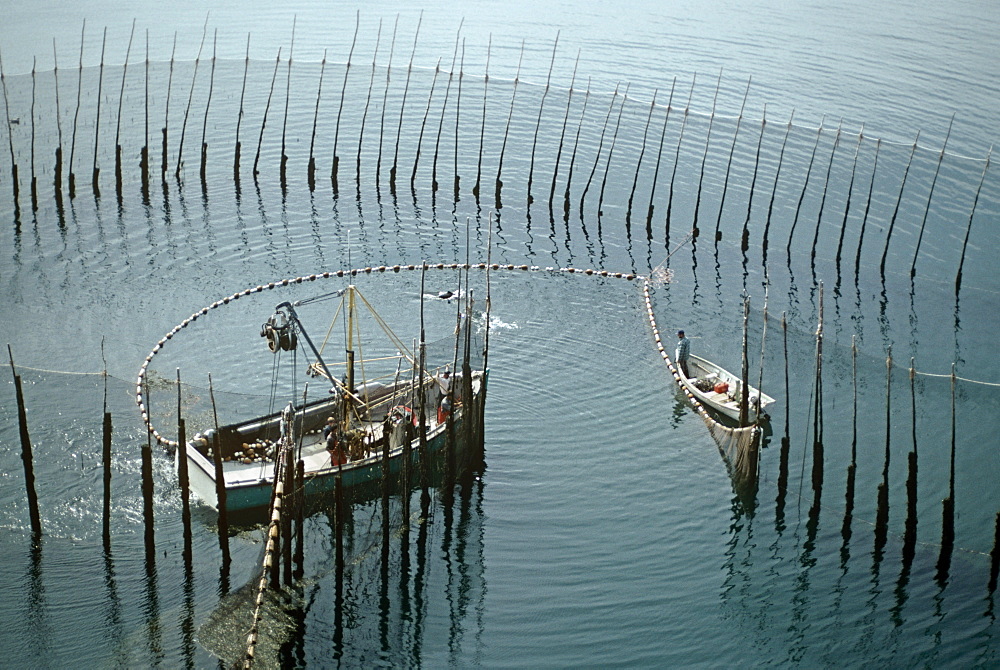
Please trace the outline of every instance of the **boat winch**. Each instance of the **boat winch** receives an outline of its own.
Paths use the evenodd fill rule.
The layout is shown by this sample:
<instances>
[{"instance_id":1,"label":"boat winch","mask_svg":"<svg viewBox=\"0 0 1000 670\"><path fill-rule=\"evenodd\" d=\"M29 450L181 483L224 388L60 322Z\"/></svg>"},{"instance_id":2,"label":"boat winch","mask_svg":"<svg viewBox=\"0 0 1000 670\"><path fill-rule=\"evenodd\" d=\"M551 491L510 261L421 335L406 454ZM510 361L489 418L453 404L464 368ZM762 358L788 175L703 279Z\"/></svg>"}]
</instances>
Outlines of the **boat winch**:
<instances>
[{"instance_id":1,"label":"boat winch","mask_svg":"<svg viewBox=\"0 0 1000 670\"><path fill-rule=\"evenodd\" d=\"M275 352L282 350L288 351L295 350L297 346L297 336L294 327L286 314L279 310L272 315L261 327L260 335L267 339L270 351Z\"/></svg>"}]
</instances>

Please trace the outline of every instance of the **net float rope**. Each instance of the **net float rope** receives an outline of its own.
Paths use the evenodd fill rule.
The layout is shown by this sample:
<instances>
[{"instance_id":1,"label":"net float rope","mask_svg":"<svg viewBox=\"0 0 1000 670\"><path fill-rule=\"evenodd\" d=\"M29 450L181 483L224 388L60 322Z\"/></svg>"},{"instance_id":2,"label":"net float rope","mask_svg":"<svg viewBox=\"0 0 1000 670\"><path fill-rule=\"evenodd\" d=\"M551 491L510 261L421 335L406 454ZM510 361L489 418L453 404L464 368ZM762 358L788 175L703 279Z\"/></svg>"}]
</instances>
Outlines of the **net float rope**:
<instances>
[{"instance_id":1,"label":"net float rope","mask_svg":"<svg viewBox=\"0 0 1000 670\"><path fill-rule=\"evenodd\" d=\"M378 273L423 270L498 270L576 274L631 281L641 277L634 273L614 272L600 269L565 267L561 268L519 264L479 263L425 263L421 264L371 266L346 270L329 271L291 278L251 287L218 300L194 313L175 326L160 339L146 357L140 368L136 383L135 399L140 413L149 433L155 438L158 444L168 447L178 447L178 442L162 435L152 423L143 388L150 363L169 341L183 329L211 311L238 299L282 287L325 279L349 277Z\"/></svg>"}]
</instances>

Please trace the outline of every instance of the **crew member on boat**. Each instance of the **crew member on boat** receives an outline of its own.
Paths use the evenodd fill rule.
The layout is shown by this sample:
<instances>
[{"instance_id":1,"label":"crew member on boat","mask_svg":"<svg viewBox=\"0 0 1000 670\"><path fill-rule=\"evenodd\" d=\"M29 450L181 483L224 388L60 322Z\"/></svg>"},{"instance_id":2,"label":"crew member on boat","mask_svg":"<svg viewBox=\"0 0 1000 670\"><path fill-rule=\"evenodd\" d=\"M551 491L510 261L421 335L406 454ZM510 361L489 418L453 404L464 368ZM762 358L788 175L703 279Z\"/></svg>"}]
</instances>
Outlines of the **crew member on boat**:
<instances>
[{"instance_id":1,"label":"crew member on boat","mask_svg":"<svg viewBox=\"0 0 1000 670\"><path fill-rule=\"evenodd\" d=\"M446 367L442 374L435 379L438 386L437 417L438 423L442 423L446 420L451 408L450 392L452 380L450 370Z\"/></svg>"},{"instance_id":2,"label":"crew member on boat","mask_svg":"<svg viewBox=\"0 0 1000 670\"><path fill-rule=\"evenodd\" d=\"M690 340L686 338L684 330L677 330L678 342L675 355L676 362L685 378L689 378L688 366L688 362L690 354Z\"/></svg>"},{"instance_id":3,"label":"crew member on boat","mask_svg":"<svg viewBox=\"0 0 1000 670\"><path fill-rule=\"evenodd\" d=\"M345 464L347 459L340 445L340 435L335 417L329 416L323 430L323 435L327 450L331 459L331 465L335 466Z\"/></svg>"}]
</instances>

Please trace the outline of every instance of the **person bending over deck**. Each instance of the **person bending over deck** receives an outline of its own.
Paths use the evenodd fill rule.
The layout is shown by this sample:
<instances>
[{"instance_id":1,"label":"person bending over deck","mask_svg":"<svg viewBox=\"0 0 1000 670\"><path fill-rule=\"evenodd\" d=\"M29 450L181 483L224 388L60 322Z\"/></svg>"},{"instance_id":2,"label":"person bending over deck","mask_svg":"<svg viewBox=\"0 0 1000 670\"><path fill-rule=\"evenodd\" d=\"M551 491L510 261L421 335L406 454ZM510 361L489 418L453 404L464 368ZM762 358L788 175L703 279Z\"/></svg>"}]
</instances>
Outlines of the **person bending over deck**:
<instances>
[{"instance_id":1,"label":"person bending over deck","mask_svg":"<svg viewBox=\"0 0 1000 670\"><path fill-rule=\"evenodd\" d=\"M675 357L680 370L685 378L689 378L688 363L690 352L690 340L686 338L684 330L677 330L678 342Z\"/></svg>"}]
</instances>

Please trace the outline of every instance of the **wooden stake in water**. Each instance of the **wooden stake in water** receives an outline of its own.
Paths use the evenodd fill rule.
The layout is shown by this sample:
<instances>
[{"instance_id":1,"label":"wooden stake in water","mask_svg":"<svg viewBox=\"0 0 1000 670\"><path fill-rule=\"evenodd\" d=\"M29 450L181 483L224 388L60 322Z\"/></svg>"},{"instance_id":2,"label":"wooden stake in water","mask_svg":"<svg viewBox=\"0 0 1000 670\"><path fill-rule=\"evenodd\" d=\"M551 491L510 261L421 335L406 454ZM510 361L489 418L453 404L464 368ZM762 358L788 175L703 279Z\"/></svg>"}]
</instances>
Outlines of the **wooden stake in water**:
<instances>
[{"instance_id":1,"label":"wooden stake in water","mask_svg":"<svg viewBox=\"0 0 1000 670\"><path fill-rule=\"evenodd\" d=\"M187 451L186 426L185 420L182 416L181 385L180 369L177 367L177 375L178 403L177 407L178 419L178 445L177 464L178 482L181 492L182 516L182 523L184 535L184 557L186 565L190 564L192 553L192 537L189 488L189 477Z\"/></svg>"},{"instance_id":2,"label":"wooden stake in water","mask_svg":"<svg viewBox=\"0 0 1000 670\"><path fill-rule=\"evenodd\" d=\"M200 157L200 177L203 189L207 190L206 168L207 170L207 152L208 148L207 139L207 125L214 85L214 78L217 55L217 28L214 34L212 63L210 71L210 78L203 123L202 137Z\"/></svg>"},{"instance_id":3,"label":"wooden stake in water","mask_svg":"<svg viewBox=\"0 0 1000 670\"><path fill-rule=\"evenodd\" d=\"M892 360L890 347L887 355L886 364L887 375L886 382L886 432L885 449L882 481L878 487L878 494L875 527L875 548L876 556L880 555L886 541L887 535L889 508L888 502L889 488L890 443L891 433L891 382Z\"/></svg>"},{"instance_id":4,"label":"wooden stake in water","mask_svg":"<svg viewBox=\"0 0 1000 670\"><path fill-rule=\"evenodd\" d=\"M923 235L926 224L933 195L940 170L945 155L955 116L953 113L949 126L944 143L940 152L929 192L924 214L922 219L910 272L911 279L916 274L915 265L919 253Z\"/></svg>"},{"instance_id":5,"label":"wooden stake in water","mask_svg":"<svg viewBox=\"0 0 1000 670\"><path fill-rule=\"evenodd\" d=\"M904 171L892 216L891 216L888 228L884 247L880 263L880 273L884 279L885 263L888 249L895 223L899 210L907 178L912 161L919 142L920 132L918 131L910 152L909 158Z\"/></svg>"},{"instance_id":6,"label":"wooden stake in water","mask_svg":"<svg viewBox=\"0 0 1000 670\"><path fill-rule=\"evenodd\" d=\"M33 57L33 65L31 73L32 83L32 91L30 113L30 124L31 128L30 145L30 168L31 172L30 193L33 212L38 209L37 186L37 180L35 166L35 113L36 91L36 58Z\"/></svg>"},{"instance_id":7,"label":"wooden stake in water","mask_svg":"<svg viewBox=\"0 0 1000 670\"><path fill-rule=\"evenodd\" d=\"M836 255L836 263L839 275L840 267L841 255L848 217L849 215L858 158L864 137L864 124L862 124L859 134L853 161L851 175L847 192L844 215L841 223L841 227Z\"/></svg>"},{"instance_id":8,"label":"wooden stake in water","mask_svg":"<svg viewBox=\"0 0 1000 670\"><path fill-rule=\"evenodd\" d=\"M658 89L654 89L649 112L644 128L640 151L634 175L633 183L628 202L626 213L626 225L629 226L631 222L631 215L635 191L637 187L638 179L646 147L648 132L654 110L655 112L656 98L658 93Z\"/></svg>"},{"instance_id":9,"label":"wooden stake in water","mask_svg":"<svg viewBox=\"0 0 1000 670\"><path fill-rule=\"evenodd\" d=\"M7 92L5 74L2 65L2 54L0 54L0 89L3 93L6 119L9 150L10 151L13 195L16 214L19 209L18 199L19 193L19 186L18 171L14 155L12 139L12 123L9 110L9 97ZM15 220L19 219L16 215Z\"/></svg>"},{"instance_id":10,"label":"wooden stake in water","mask_svg":"<svg viewBox=\"0 0 1000 670\"><path fill-rule=\"evenodd\" d=\"M144 130L143 145L140 152L140 166L141 186L144 199L148 201L149 195L149 173L150 165L149 160L150 156L149 151L149 65L150 61L149 56L149 33L147 28L146 33L146 52L144 76ZM121 116L119 111L119 121Z\"/></svg>"},{"instance_id":11,"label":"wooden stake in water","mask_svg":"<svg viewBox=\"0 0 1000 670\"><path fill-rule=\"evenodd\" d=\"M135 25L135 19L133 22L126 54L119 97L119 106L116 126L115 153L115 167L116 193L120 199L122 196L122 149L120 139L120 131L124 93L127 71ZM96 139L95 141L95 160L96 162ZM96 182L96 164L95 162L95 180ZM103 60L103 50L102 52L102 62Z\"/></svg>"},{"instance_id":12,"label":"wooden stake in water","mask_svg":"<svg viewBox=\"0 0 1000 670\"><path fill-rule=\"evenodd\" d=\"M598 202L598 222L601 219L604 193L610 169L610 165L616 145L621 120L628 93L629 85L627 84L621 105L619 108L616 124L613 134L605 166L605 169L600 188Z\"/></svg>"},{"instance_id":13,"label":"wooden stake in water","mask_svg":"<svg viewBox=\"0 0 1000 670\"><path fill-rule=\"evenodd\" d=\"M152 467L152 438L151 431L147 431L147 442L141 449L141 475L145 529L145 544L147 559L155 553L155 539L154 520L153 499L154 489ZM150 413L152 410L149 392L149 387L147 382L146 387L146 398Z\"/></svg>"},{"instance_id":14,"label":"wooden stake in water","mask_svg":"<svg viewBox=\"0 0 1000 670\"><path fill-rule=\"evenodd\" d=\"M70 199L75 198L75 180L74 165L76 136L82 92L83 53L84 49L85 26L86 22L84 18L81 33L81 43L78 72L78 92L75 112L74 116L69 166L69 183L68 188Z\"/></svg>"},{"instance_id":15,"label":"wooden stake in water","mask_svg":"<svg viewBox=\"0 0 1000 670\"><path fill-rule=\"evenodd\" d=\"M537 138L539 130L546 98L550 88L551 75L553 70L560 32L558 30L554 43L552 56L544 90L541 98L536 126L533 138L532 148L529 166L529 170L527 186L527 201L529 205L533 202L533 197L531 191L537 143Z\"/></svg>"},{"instance_id":16,"label":"wooden stake in water","mask_svg":"<svg viewBox=\"0 0 1000 670\"><path fill-rule=\"evenodd\" d=\"M845 499L845 514L841 533L846 543L852 535L851 526L853 515L857 463L857 355L856 336L852 335L851 355L852 359L852 428L851 461L847 470L847 481Z\"/></svg>"},{"instance_id":17,"label":"wooden stake in water","mask_svg":"<svg viewBox=\"0 0 1000 670\"><path fill-rule=\"evenodd\" d=\"M813 432L814 436L813 453L813 463L812 480L814 492L818 501L822 486L823 478L823 419L822 348L824 336L823 327L823 285L820 281L819 288L819 315L816 336L816 363L815 386L815 406Z\"/></svg>"},{"instance_id":18,"label":"wooden stake in water","mask_svg":"<svg viewBox=\"0 0 1000 670\"><path fill-rule=\"evenodd\" d=\"M504 158L512 118L515 105L517 87L519 82L519 76L523 60L524 48L524 39L522 41L518 64L513 84L511 102L498 161L498 166L495 181L495 200L497 209L501 209L501 192L503 183L501 178Z\"/></svg>"},{"instance_id":19,"label":"wooden stake in water","mask_svg":"<svg viewBox=\"0 0 1000 670\"><path fill-rule=\"evenodd\" d=\"M53 38L53 59L54 66L53 73L54 77L55 99L55 112L57 131L57 146L55 150L54 187L55 196L58 202L61 202L62 192L62 168L63 140L61 124L61 106L59 100L58 67L56 44L55 38Z\"/></svg>"},{"instance_id":20,"label":"wooden stake in water","mask_svg":"<svg viewBox=\"0 0 1000 670\"><path fill-rule=\"evenodd\" d=\"M397 12L390 48L388 63L386 69L385 85L380 119L379 138L379 143L375 175L376 183L376 187L378 185L381 172L385 119L391 76L392 61L394 53L394 46L397 32L399 17Z\"/></svg>"},{"instance_id":21,"label":"wooden stake in water","mask_svg":"<svg viewBox=\"0 0 1000 670\"><path fill-rule=\"evenodd\" d=\"M356 43L360 22L360 9L356 13L356 24L351 47L349 51L342 88L341 97L336 121L331 172L331 182L334 195L338 195L339 189L338 178L339 156L337 151L338 145L340 124L346 95L347 82L354 50Z\"/></svg>"},{"instance_id":22,"label":"wooden stake in water","mask_svg":"<svg viewBox=\"0 0 1000 670\"><path fill-rule=\"evenodd\" d=\"M402 96L400 108L396 139L394 146L393 164L390 170L390 189L393 194L395 193L395 181L397 172L398 164L399 149L401 137L401 130L405 113L405 107L412 71L422 18L423 11L422 9L420 15L415 33L413 45L407 69L407 75Z\"/></svg>"},{"instance_id":23,"label":"wooden stake in water","mask_svg":"<svg viewBox=\"0 0 1000 670\"><path fill-rule=\"evenodd\" d=\"M419 394L419 453L421 488L421 503L422 515L426 517L430 501L429 488L429 458L427 442L426 403L427 390L424 382L426 367L426 340L424 322L424 308L425 278L427 267L426 260L421 265L420 316L419 383L417 387Z\"/></svg>"},{"instance_id":24,"label":"wooden stake in water","mask_svg":"<svg viewBox=\"0 0 1000 670\"><path fill-rule=\"evenodd\" d=\"M616 86L612 96L602 129L597 150L592 168L582 192L579 206L581 219L583 218L583 208L585 199L600 160L603 148L604 139L609 121L617 100L618 90L620 85L620 81Z\"/></svg>"},{"instance_id":25,"label":"wooden stake in water","mask_svg":"<svg viewBox=\"0 0 1000 670\"><path fill-rule=\"evenodd\" d=\"M172 89L172 82L174 67L177 37L177 34L175 30L171 55L166 98L164 124L162 128L162 151L161 174L161 181L165 184L168 165L168 136L169 116L170 100Z\"/></svg>"},{"instance_id":26,"label":"wooden stake in water","mask_svg":"<svg viewBox=\"0 0 1000 670\"><path fill-rule=\"evenodd\" d=\"M779 473L777 483L778 494L776 500L776 517L783 518L783 513L789 473L788 466L788 460L790 443L789 434L789 402L785 403L786 410L784 434L781 439L781 447L779 455ZM789 372L786 313L782 312L781 324L783 336L785 391L786 398L790 398Z\"/></svg>"},{"instance_id":27,"label":"wooden stake in water","mask_svg":"<svg viewBox=\"0 0 1000 670\"><path fill-rule=\"evenodd\" d=\"M759 165L760 152L766 127L766 102L763 109L762 121L755 158L754 169L751 182L746 217L744 221L741 239L741 251L746 252L749 247L749 225L752 209L752 203L754 195Z\"/></svg>"},{"instance_id":28,"label":"wooden stake in water","mask_svg":"<svg viewBox=\"0 0 1000 670\"><path fill-rule=\"evenodd\" d=\"M862 252L865 229L870 209L874 186L874 182L878 167L878 162L881 143L881 137L876 141L876 148L874 162L865 209L861 224L855 262L855 277L856 283L859 275L861 252Z\"/></svg>"},{"instance_id":29,"label":"wooden stake in water","mask_svg":"<svg viewBox=\"0 0 1000 670\"><path fill-rule=\"evenodd\" d=\"M716 109L718 94L721 86L722 68L720 68L720 72L713 100L712 109L701 166L694 214L693 229L693 237L697 238L700 232L698 225L698 217L700 208L702 188L707 158ZM687 111L685 117L687 116Z\"/></svg>"},{"instance_id":30,"label":"wooden stake in water","mask_svg":"<svg viewBox=\"0 0 1000 670\"><path fill-rule=\"evenodd\" d=\"M695 74L692 79L692 83L682 122L677 145L675 152L674 163L672 170L668 195L667 211L665 219L665 240L669 245L670 231L670 225L672 213L672 203L674 192L674 186L683 138L690 112L691 103L697 75ZM697 238L698 232L696 225L693 231L693 237Z\"/></svg>"},{"instance_id":31,"label":"wooden stake in water","mask_svg":"<svg viewBox=\"0 0 1000 670\"><path fill-rule=\"evenodd\" d=\"M465 38L462 39L462 54L459 66L458 88L456 98L455 122L454 151L453 157L454 169L454 188L453 199L455 203L459 200L460 190L460 179L458 166L459 144L459 124L461 113L461 97L464 74Z\"/></svg>"},{"instance_id":32,"label":"wooden stake in water","mask_svg":"<svg viewBox=\"0 0 1000 670\"><path fill-rule=\"evenodd\" d=\"M651 225L654 209L655 196L666 131L672 105L672 101L676 85L676 75L673 80L663 123L652 181L646 220L647 237L651 239L652 235Z\"/></svg>"},{"instance_id":33,"label":"wooden stake in water","mask_svg":"<svg viewBox=\"0 0 1000 670\"><path fill-rule=\"evenodd\" d=\"M819 231L825 206L825 204L832 167L841 136L843 119L840 120L831 152L825 177L818 216L812 244L810 257L811 261L815 261L815 252L818 239Z\"/></svg>"},{"instance_id":34,"label":"wooden stake in water","mask_svg":"<svg viewBox=\"0 0 1000 670\"><path fill-rule=\"evenodd\" d=\"M955 283L956 299L958 295L961 287L963 266L973 219L986 174L989 168L993 146L991 146L986 159L980 183L977 189L963 242L959 265L956 277Z\"/></svg>"},{"instance_id":35,"label":"wooden stake in water","mask_svg":"<svg viewBox=\"0 0 1000 670\"><path fill-rule=\"evenodd\" d=\"M825 121L825 114L821 120L814 145L807 168L806 174L802 189L797 203L796 210L790 230L786 250L788 262L790 265L791 259L790 251L795 230L811 174L823 129L823 125Z\"/></svg>"},{"instance_id":36,"label":"wooden stake in water","mask_svg":"<svg viewBox=\"0 0 1000 670\"><path fill-rule=\"evenodd\" d=\"M997 587L998 577L1000 574L1000 512L996 514L994 545L991 554L991 562L990 575L988 583L988 593L993 594Z\"/></svg>"},{"instance_id":37,"label":"wooden stake in water","mask_svg":"<svg viewBox=\"0 0 1000 670\"><path fill-rule=\"evenodd\" d=\"M716 224L715 241L721 240L721 232L720 228L728 186L728 182L733 158L743 115L750 88L752 77L749 77L748 83L737 122L734 138L732 143L723 185L723 190Z\"/></svg>"},{"instance_id":38,"label":"wooden stake in water","mask_svg":"<svg viewBox=\"0 0 1000 670\"><path fill-rule=\"evenodd\" d=\"M105 551L110 550L110 525L111 503L111 485L112 473L111 469L112 449L112 415L107 409L107 370L105 365L104 376L103 431L102 448L103 482L103 521L102 534Z\"/></svg>"},{"instance_id":39,"label":"wooden stake in water","mask_svg":"<svg viewBox=\"0 0 1000 670\"><path fill-rule=\"evenodd\" d=\"M356 159L356 182L359 190L360 188L361 156L365 127L373 89L376 68L377 56L379 50L382 26L382 22L380 19L377 35L376 43L373 56L369 86L361 121L359 133L358 148Z\"/></svg>"},{"instance_id":40,"label":"wooden stake in water","mask_svg":"<svg viewBox=\"0 0 1000 670\"><path fill-rule=\"evenodd\" d=\"M214 472L216 487L218 514L218 528L220 548L222 553L223 567L228 566L230 562L230 553L228 537L229 533L226 498L227 494L224 475L222 465L223 459L217 411L211 374L209 374L209 390L213 413L214 428L213 441L213 450Z\"/></svg>"},{"instance_id":41,"label":"wooden stake in water","mask_svg":"<svg viewBox=\"0 0 1000 670\"><path fill-rule=\"evenodd\" d=\"M22 451L21 455L24 468L26 489L31 527L34 536L40 536L42 531L37 497L35 489L35 480L33 466L32 447L28 427L21 377L17 374L12 355L12 349L8 343L8 354L15 387L18 416L19 433Z\"/></svg>"},{"instance_id":42,"label":"wooden stake in water","mask_svg":"<svg viewBox=\"0 0 1000 670\"><path fill-rule=\"evenodd\" d=\"M462 22L460 22L453 53L453 60L448 73L448 78L440 115L439 120L439 125L435 141L435 147L432 162L432 192L437 192L439 185L437 178L437 165L439 154L441 136L450 93L451 85L453 80L456 67L461 35Z\"/></svg>"},{"instance_id":43,"label":"wooden stake in water","mask_svg":"<svg viewBox=\"0 0 1000 670\"><path fill-rule=\"evenodd\" d=\"M100 117L101 99L103 96L103 77L106 37L107 29L105 27L102 42L102 48L99 66L99 73L97 103L95 117L95 127L94 150L92 173L92 189L95 197L99 197L100 193L99 188L99 170L98 159L100 128Z\"/></svg>"},{"instance_id":44,"label":"wooden stake in water","mask_svg":"<svg viewBox=\"0 0 1000 670\"><path fill-rule=\"evenodd\" d=\"M314 153L316 133L320 104L322 93L322 86L325 70L327 51L325 48L321 64L321 69L318 86L310 143L307 171L307 180L310 192L315 191L315 158Z\"/></svg>"},{"instance_id":45,"label":"wooden stake in water","mask_svg":"<svg viewBox=\"0 0 1000 670\"><path fill-rule=\"evenodd\" d=\"M911 364L909 372L911 395L912 439L913 445L912 450L908 455L908 472L906 488L907 494L907 512L902 553L905 566L909 566L914 558L917 534L917 432L914 360L911 356Z\"/></svg>"},{"instance_id":46,"label":"wooden stake in water","mask_svg":"<svg viewBox=\"0 0 1000 670\"><path fill-rule=\"evenodd\" d=\"M951 555L953 550L955 530L954 526L955 494L956 408L955 395L956 383L955 366L953 362L951 376L951 435L949 495L943 502L942 536L940 553L937 565L937 573L936 578L942 585L947 579L950 567Z\"/></svg>"},{"instance_id":47,"label":"wooden stake in water","mask_svg":"<svg viewBox=\"0 0 1000 670\"><path fill-rule=\"evenodd\" d=\"M256 182L259 172L258 167L266 123L278 71L280 63L281 47L279 47L272 76L271 83L263 114L256 153L253 165L252 174Z\"/></svg>"},{"instance_id":48,"label":"wooden stake in water","mask_svg":"<svg viewBox=\"0 0 1000 670\"><path fill-rule=\"evenodd\" d=\"M580 51L575 62L567 99L567 103L560 135L556 156L548 203L551 217L556 181L558 177L559 168L572 100L574 91L575 79L579 62Z\"/></svg>"},{"instance_id":49,"label":"wooden stake in water","mask_svg":"<svg viewBox=\"0 0 1000 670\"><path fill-rule=\"evenodd\" d=\"M792 127L795 110L792 109L787 125L779 154L779 158L777 166L764 229L762 241L762 260L766 269L767 261L768 238L778 182L780 177L787 141Z\"/></svg>"},{"instance_id":50,"label":"wooden stake in water","mask_svg":"<svg viewBox=\"0 0 1000 670\"><path fill-rule=\"evenodd\" d=\"M296 20L297 17L293 17L293 23L286 77L286 95L284 112L283 117L281 147L281 153L279 169L279 176L281 188L284 190L287 184L287 162L288 158L286 150L286 139L287 121L290 98L290 84L293 55Z\"/></svg>"},{"instance_id":51,"label":"wooden stake in water","mask_svg":"<svg viewBox=\"0 0 1000 670\"><path fill-rule=\"evenodd\" d=\"M436 65L431 87L429 92L427 104L425 108L417 143L413 169L411 173L410 180L411 190L415 191L415 180L420 158L422 143L427 121L430 111L431 102L432 102L437 79L441 69L440 66L441 59L439 58Z\"/></svg>"},{"instance_id":52,"label":"wooden stake in water","mask_svg":"<svg viewBox=\"0 0 1000 670\"><path fill-rule=\"evenodd\" d=\"M587 89L584 96L584 100L574 142L570 163L568 170L563 202L564 216L568 218L570 207L570 193L576 157L583 125L589 100L591 81L588 77Z\"/></svg>"},{"instance_id":53,"label":"wooden stake in water","mask_svg":"<svg viewBox=\"0 0 1000 670\"><path fill-rule=\"evenodd\" d=\"M477 167L476 181L472 191L474 197L478 200L480 192L482 169L482 162L484 143L487 110L489 75L489 68L491 53L492 33L490 33L488 40L487 54L484 75L484 88L481 129Z\"/></svg>"},{"instance_id":54,"label":"wooden stake in water","mask_svg":"<svg viewBox=\"0 0 1000 670\"><path fill-rule=\"evenodd\" d=\"M183 159L183 148L186 131L186 127L193 99L193 95L197 78L197 74L203 48L207 32L207 28L208 16L203 28L203 33L198 52L195 61L192 78L191 86L189 92L189 97L182 124L181 136L179 142L178 152L175 173L175 177L179 182Z\"/></svg>"},{"instance_id":55,"label":"wooden stake in water","mask_svg":"<svg viewBox=\"0 0 1000 670\"><path fill-rule=\"evenodd\" d=\"M241 90L240 105L235 134L235 143L233 169L234 173L234 181L238 186L240 179L241 146L240 133L242 121L244 114L244 106L246 85L249 63L250 32L248 33L245 59L244 72Z\"/></svg>"}]
</instances>

